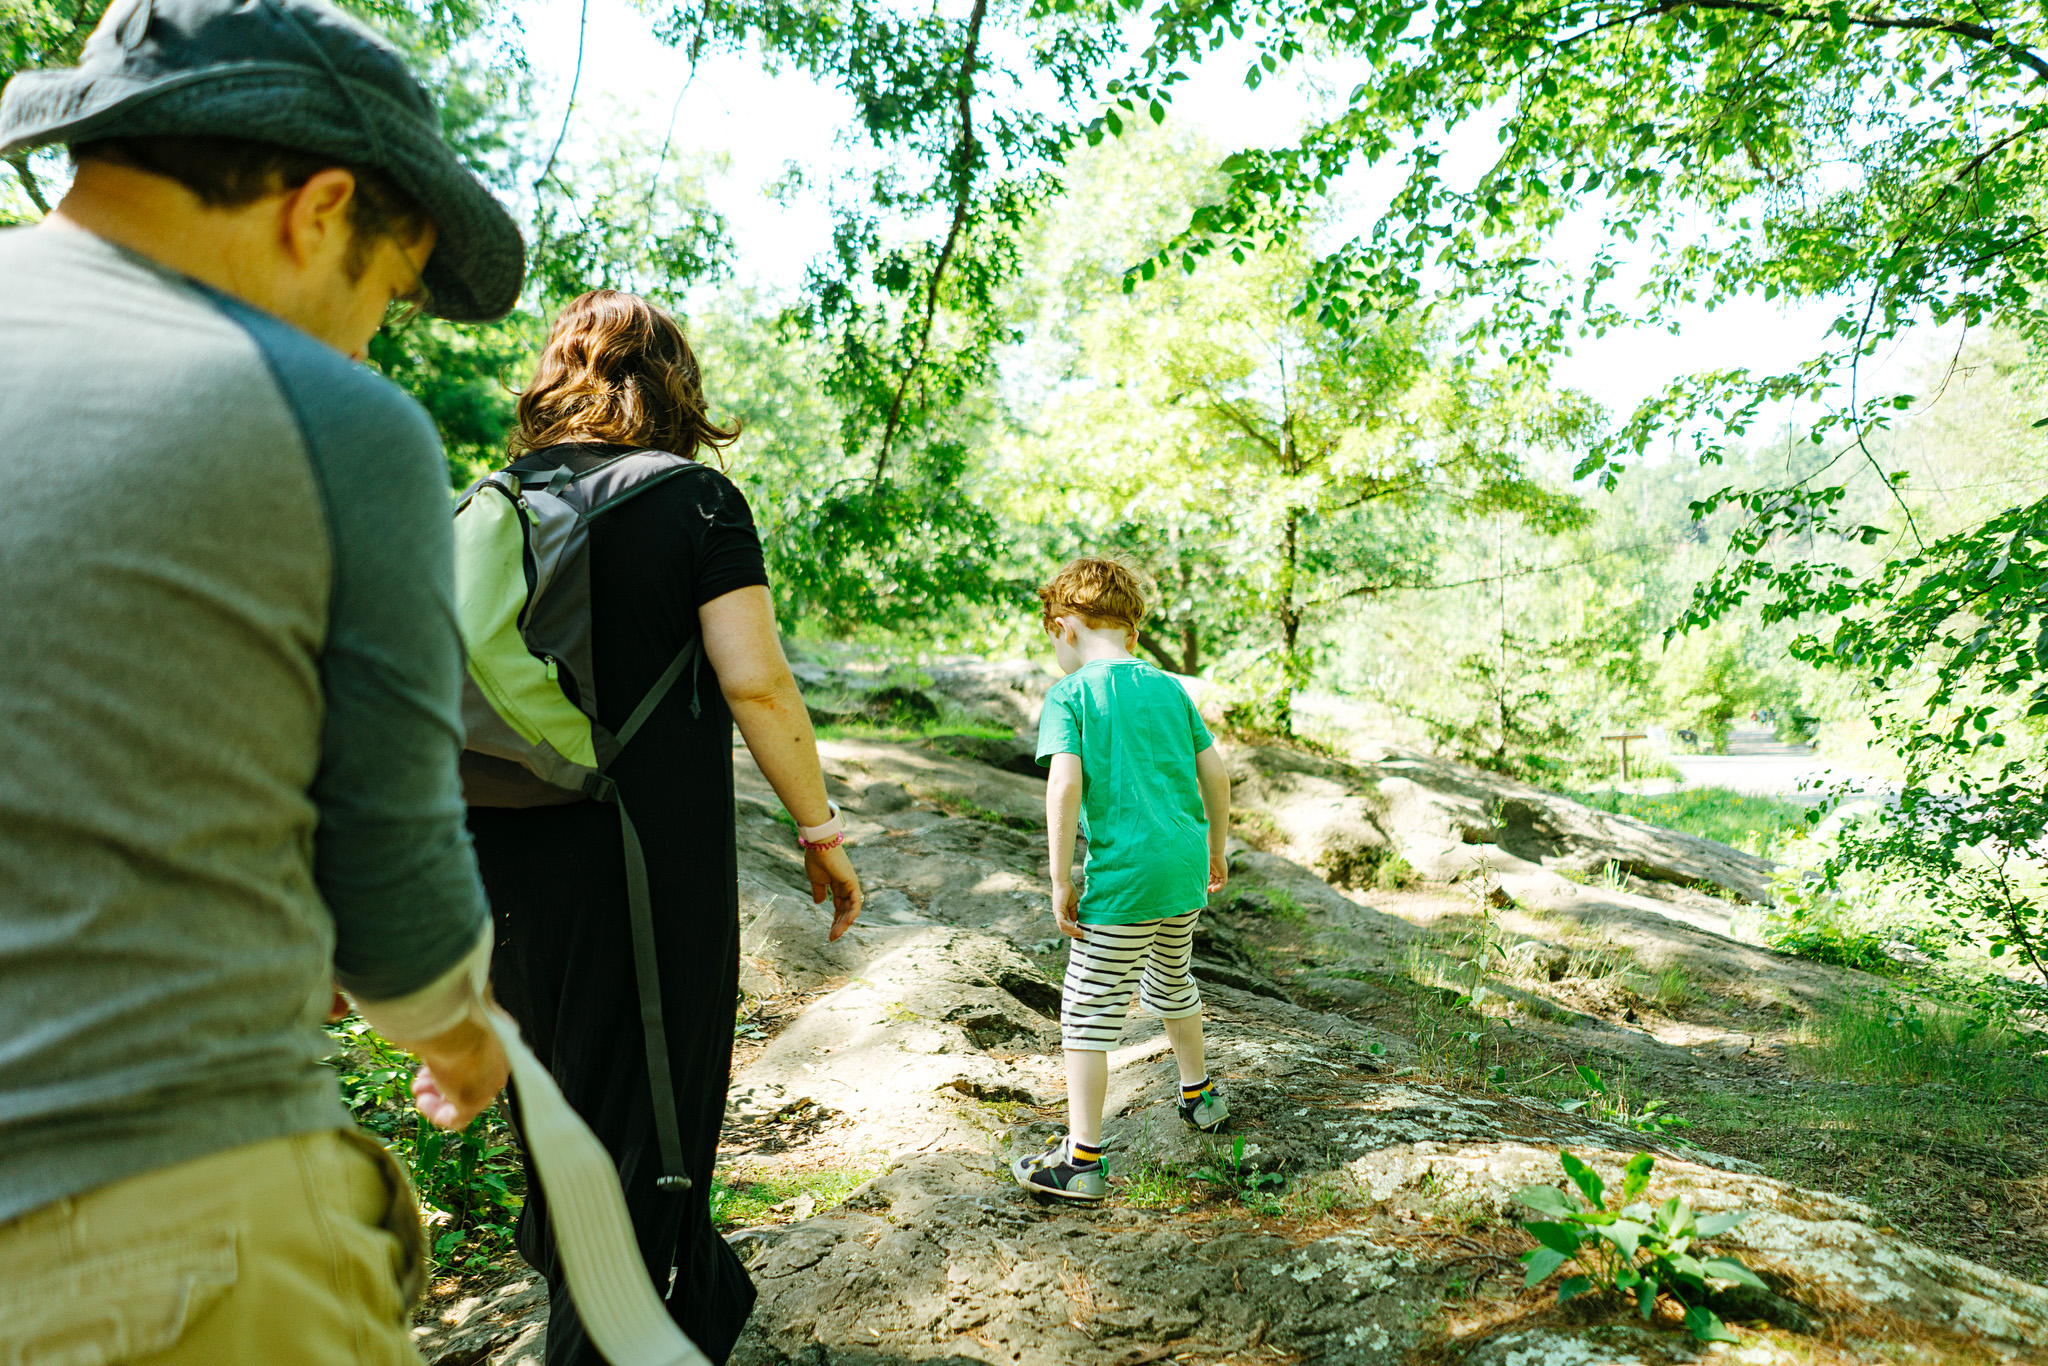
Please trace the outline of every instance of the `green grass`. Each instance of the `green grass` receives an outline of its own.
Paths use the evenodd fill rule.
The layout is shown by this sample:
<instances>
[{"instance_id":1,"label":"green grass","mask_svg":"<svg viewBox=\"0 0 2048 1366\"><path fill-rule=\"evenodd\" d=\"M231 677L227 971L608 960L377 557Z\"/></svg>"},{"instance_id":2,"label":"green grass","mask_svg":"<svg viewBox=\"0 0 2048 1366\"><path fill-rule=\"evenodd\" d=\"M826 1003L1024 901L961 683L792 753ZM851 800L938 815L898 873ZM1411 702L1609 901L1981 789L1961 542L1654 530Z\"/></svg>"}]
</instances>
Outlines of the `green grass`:
<instances>
[{"instance_id":1,"label":"green grass","mask_svg":"<svg viewBox=\"0 0 2048 1366\"><path fill-rule=\"evenodd\" d=\"M1763 852L1775 840L1806 831L1806 808L1774 798L1744 795L1719 787L1702 787L1658 795L1635 795L1609 790L1565 794L1596 809L1637 818L1654 825L1715 840L1753 852Z\"/></svg>"},{"instance_id":2,"label":"green grass","mask_svg":"<svg viewBox=\"0 0 2048 1366\"><path fill-rule=\"evenodd\" d=\"M1307 925L1310 920L1309 913L1289 891L1281 887L1259 884L1246 884L1233 889L1247 893L1241 903L1245 907L1258 910L1273 920L1296 925Z\"/></svg>"},{"instance_id":3,"label":"green grass","mask_svg":"<svg viewBox=\"0 0 2048 1366\"><path fill-rule=\"evenodd\" d=\"M2048 1101L2048 1057L2039 1056L2048 1039L2019 1031L2008 1023L1888 991L1866 990L1812 1018L1804 1029L1795 1054L1807 1069L1834 1080L1897 1086L1939 1083L1988 1098L2020 1097Z\"/></svg>"},{"instance_id":4,"label":"green grass","mask_svg":"<svg viewBox=\"0 0 2048 1366\"><path fill-rule=\"evenodd\" d=\"M1826 1084L1818 1086L1738 1090L1707 1087L1675 1098L1692 1124L1683 1137L1701 1148L1750 1160L1776 1179L1861 1200L1873 1207L1879 1224L1894 1227L1913 1239L2033 1281L2048 1276L2048 1239L2011 1236L2031 1205L2026 1189L2039 1169L2038 1147L2027 1140L2047 1117L2040 1102L1992 1100L1950 1085Z\"/></svg>"},{"instance_id":5,"label":"green grass","mask_svg":"<svg viewBox=\"0 0 2048 1366\"><path fill-rule=\"evenodd\" d=\"M768 1222L776 1217L775 1207L807 1193L814 1199L813 1215L840 1205L857 1187L877 1173L875 1168L820 1169L803 1171L769 1171L735 1167L724 1169L715 1176L709 1200L714 1225L726 1230Z\"/></svg>"},{"instance_id":6,"label":"green grass","mask_svg":"<svg viewBox=\"0 0 2048 1366\"><path fill-rule=\"evenodd\" d=\"M1044 830L1044 824L1042 819L996 811L982 806L959 794L941 790L918 794L940 805L949 815L982 821L1021 831Z\"/></svg>"},{"instance_id":7,"label":"green grass","mask_svg":"<svg viewBox=\"0 0 2048 1366\"><path fill-rule=\"evenodd\" d=\"M887 720L857 720L816 726L816 735L821 739L912 741L956 736L983 739L1011 739L1012 731L996 724L967 720L942 718L924 722Z\"/></svg>"},{"instance_id":8,"label":"green grass","mask_svg":"<svg viewBox=\"0 0 2048 1366\"><path fill-rule=\"evenodd\" d=\"M1112 1158L1111 1174L1115 1182L1115 1198L1119 1203L1135 1208L1177 1211L1201 1202L1208 1193L1204 1184L1194 1180L1185 1168L1149 1160L1136 1160L1127 1165L1119 1164Z\"/></svg>"}]
</instances>

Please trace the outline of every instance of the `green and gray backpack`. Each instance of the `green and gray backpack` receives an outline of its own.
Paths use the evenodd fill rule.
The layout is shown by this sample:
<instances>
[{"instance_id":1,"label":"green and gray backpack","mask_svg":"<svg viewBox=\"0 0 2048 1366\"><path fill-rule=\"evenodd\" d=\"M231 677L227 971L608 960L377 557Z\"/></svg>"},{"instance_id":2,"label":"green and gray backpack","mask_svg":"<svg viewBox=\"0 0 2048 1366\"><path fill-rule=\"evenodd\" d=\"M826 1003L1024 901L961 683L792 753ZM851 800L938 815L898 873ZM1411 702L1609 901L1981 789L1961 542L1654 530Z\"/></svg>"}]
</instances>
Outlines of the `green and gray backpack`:
<instances>
[{"instance_id":1,"label":"green and gray backpack","mask_svg":"<svg viewBox=\"0 0 2048 1366\"><path fill-rule=\"evenodd\" d=\"M592 520L695 464L670 453L633 450L583 469L547 466L528 457L477 481L458 500L454 519L456 612L468 662L462 710L466 736L461 765L465 799L470 805L527 807L596 799L619 808L636 972L663 1173L656 1184L665 1190L687 1189L662 1014L648 878L640 840L607 770L687 668L692 674L691 716L701 715L697 676L703 655L697 637L687 643L614 734L599 721L591 636L590 531Z\"/></svg>"}]
</instances>

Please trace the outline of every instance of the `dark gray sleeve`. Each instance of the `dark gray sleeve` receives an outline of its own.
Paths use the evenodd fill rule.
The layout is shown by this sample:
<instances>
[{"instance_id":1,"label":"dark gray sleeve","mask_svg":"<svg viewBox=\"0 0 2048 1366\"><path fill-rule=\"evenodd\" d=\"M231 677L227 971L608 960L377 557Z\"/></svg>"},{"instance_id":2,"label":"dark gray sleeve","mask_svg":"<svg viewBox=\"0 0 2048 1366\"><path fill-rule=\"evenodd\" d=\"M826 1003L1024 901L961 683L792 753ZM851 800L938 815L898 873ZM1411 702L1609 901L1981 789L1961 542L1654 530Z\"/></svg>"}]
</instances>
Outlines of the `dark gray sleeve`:
<instances>
[{"instance_id":1,"label":"dark gray sleeve","mask_svg":"<svg viewBox=\"0 0 2048 1366\"><path fill-rule=\"evenodd\" d=\"M330 531L332 570L329 624L320 666L325 708L321 762L310 792L319 812L313 871L336 925L335 973L343 988L365 1000L389 1000L428 985L472 951L489 915L464 820L457 766L462 740L459 705L464 663L453 606L452 512L440 443L428 416L404 393L303 334L242 304L222 304L256 340L300 424Z\"/></svg>"}]
</instances>

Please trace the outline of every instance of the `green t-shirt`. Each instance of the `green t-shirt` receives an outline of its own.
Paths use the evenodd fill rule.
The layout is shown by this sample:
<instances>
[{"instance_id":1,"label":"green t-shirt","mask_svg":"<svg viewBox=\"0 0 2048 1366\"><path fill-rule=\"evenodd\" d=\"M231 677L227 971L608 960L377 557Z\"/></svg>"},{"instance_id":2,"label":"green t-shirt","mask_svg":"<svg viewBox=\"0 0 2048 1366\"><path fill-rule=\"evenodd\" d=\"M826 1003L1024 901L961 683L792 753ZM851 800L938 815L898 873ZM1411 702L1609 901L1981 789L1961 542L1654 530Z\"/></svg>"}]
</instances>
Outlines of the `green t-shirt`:
<instances>
[{"instance_id":1,"label":"green t-shirt","mask_svg":"<svg viewBox=\"0 0 2048 1366\"><path fill-rule=\"evenodd\" d=\"M1054 754L1071 753L1081 757L1083 776L1081 830L1088 840L1085 889L1078 916L1086 924L1129 924L1168 917L1201 907L1206 902L1208 871L1207 823L1196 775L1195 756L1214 742L1186 691L1167 674L1140 659L1128 658L1092 661L1049 689L1040 719L1036 758L1044 766Z\"/></svg>"}]
</instances>

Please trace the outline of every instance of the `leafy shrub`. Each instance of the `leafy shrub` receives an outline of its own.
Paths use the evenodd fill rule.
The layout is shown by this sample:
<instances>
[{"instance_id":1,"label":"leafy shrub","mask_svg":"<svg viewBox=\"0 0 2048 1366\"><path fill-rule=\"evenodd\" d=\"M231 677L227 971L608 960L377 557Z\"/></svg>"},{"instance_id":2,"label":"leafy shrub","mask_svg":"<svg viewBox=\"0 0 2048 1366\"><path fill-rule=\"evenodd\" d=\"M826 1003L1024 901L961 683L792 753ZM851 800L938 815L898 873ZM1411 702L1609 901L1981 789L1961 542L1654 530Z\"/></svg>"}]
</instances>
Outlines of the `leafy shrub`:
<instances>
[{"instance_id":1,"label":"leafy shrub","mask_svg":"<svg viewBox=\"0 0 2048 1366\"><path fill-rule=\"evenodd\" d=\"M1816 962L1859 970L1881 976L1897 975L1901 966L1885 952L1886 937L1871 931L1860 929L1809 905L1792 905L1765 916L1758 930L1765 944L1776 950Z\"/></svg>"},{"instance_id":2,"label":"leafy shrub","mask_svg":"<svg viewBox=\"0 0 2048 1366\"><path fill-rule=\"evenodd\" d=\"M430 1233L433 1257L443 1266L477 1266L510 1243L517 1216L524 1203L524 1173L511 1141L511 1132L499 1105L490 1106L459 1134L440 1130L424 1121L413 1106L410 1085L418 1060L385 1041L357 1016L327 1026L338 1053L329 1063L336 1071L342 1095L358 1125L384 1139L408 1170L434 1228Z\"/></svg>"},{"instance_id":3,"label":"leafy shrub","mask_svg":"<svg viewBox=\"0 0 2048 1366\"><path fill-rule=\"evenodd\" d=\"M1626 1166L1620 1210L1607 1209L1603 1178L1568 1151L1559 1153L1565 1173L1586 1202L1583 1206L1567 1189L1532 1184L1515 1193L1515 1201L1549 1218L1523 1224L1539 1245L1522 1256L1528 1287L1538 1285L1569 1262L1576 1262L1583 1273L1566 1278L1558 1287L1560 1303L1596 1290L1632 1294L1643 1319L1652 1318L1659 1295L1667 1295L1681 1306L1685 1328L1699 1341L1738 1341L1705 1302L1711 1279L1767 1289L1754 1273L1731 1257L1699 1257L1703 1242L1731 1229L1748 1216L1743 1212L1699 1216L1681 1195L1654 1206L1642 1200L1655 1159L1648 1153L1637 1153Z\"/></svg>"}]
</instances>

